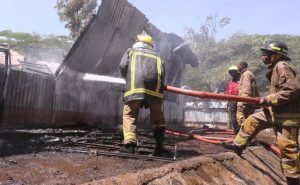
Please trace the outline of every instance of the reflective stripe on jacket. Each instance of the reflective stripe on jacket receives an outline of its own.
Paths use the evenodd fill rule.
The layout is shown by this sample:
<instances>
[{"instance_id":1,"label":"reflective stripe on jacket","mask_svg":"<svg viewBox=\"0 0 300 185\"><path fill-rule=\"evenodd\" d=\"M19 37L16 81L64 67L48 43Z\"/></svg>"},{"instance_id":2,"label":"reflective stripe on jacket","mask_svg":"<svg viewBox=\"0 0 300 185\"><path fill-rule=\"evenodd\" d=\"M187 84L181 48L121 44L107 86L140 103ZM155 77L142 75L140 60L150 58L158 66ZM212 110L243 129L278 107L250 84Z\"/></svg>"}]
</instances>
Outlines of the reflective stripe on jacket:
<instances>
[{"instance_id":1,"label":"reflective stripe on jacket","mask_svg":"<svg viewBox=\"0 0 300 185\"><path fill-rule=\"evenodd\" d=\"M163 87L164 73L163 64L161 58L152 48L143 46L144 47L133 48L128 50L124 55L120 64L121 72L126 81L124 99L125 103L126 102L137 99L145 99L149 100L158 99L163 99Z\"/></svg>"}]
</instances>

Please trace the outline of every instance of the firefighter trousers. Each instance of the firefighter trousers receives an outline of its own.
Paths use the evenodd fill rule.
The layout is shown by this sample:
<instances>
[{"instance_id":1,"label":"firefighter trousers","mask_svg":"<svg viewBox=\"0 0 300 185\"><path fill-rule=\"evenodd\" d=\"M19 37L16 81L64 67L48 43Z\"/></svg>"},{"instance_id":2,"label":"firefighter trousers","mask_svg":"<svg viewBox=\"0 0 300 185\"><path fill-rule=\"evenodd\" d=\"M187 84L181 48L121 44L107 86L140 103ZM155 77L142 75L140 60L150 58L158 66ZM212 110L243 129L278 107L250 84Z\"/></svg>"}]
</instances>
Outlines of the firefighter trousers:
<instances>
[{"instance_id":1,"label":"firefighter trousers","mask_svg":"<svg viewBox=\"0 0 300 185\"><path fill-rule=\"evenodd\" d=\"M241 125L249 116L255 112L255 109L246 105L238 105L236 115L236 117L238 125Z\"/></svg>"},{"instance_id":2,"label":"firefighter trousers","mask_svg":"<svg viewBox=\"0 0 300 185\"><path fill-rule=\"evenodd\" d=\"M264 129L274 127L277 134L277 144L281 152L281 166L283 173L286 177L296 178L300 178L300 157L298 137L299 133L299 124L295 126L286 126L274 125L272 121L270 121L271 117L270 118L271 113L266 111L261 111L249 116L244 122L241 126L241 128L237 136L235 137L234 142L235 145L244 149L249 142L255 137L258 132Z\"/></svg>"},{"instance_id":3,"label":"firefighter trousers","mask_svg":"<svg viewBox=\"0 0 300 185\"><path fill-rule=\"evenodd\" d=\"M136 126L140 108L142 104L143 100L133 100L126 103L125 103L123 111L123 128L124 140L124 144L132 143L136 143L137 139L136 133L137 129ZM150 110L150 120L154 128L157 127L166 127L166 124L164 114L162 108L162 100L160 101L156 100L158 101L149 101L147 102L149 106Z\"/></svg>"},{"instance_id":4,"label":"firefighter trousers","mask_svg":"<svg viewBox=\"0 0 300 185\"><path fill-rule=\"evenodd\" d=\"M236 115L237 113L237 103L235 102L229 102L229 120L230 126L227 128L230 128L228 129L233 128L235 135L237 134L240 128L240 125L238 124Z\"/></svg>"}]
</instances>

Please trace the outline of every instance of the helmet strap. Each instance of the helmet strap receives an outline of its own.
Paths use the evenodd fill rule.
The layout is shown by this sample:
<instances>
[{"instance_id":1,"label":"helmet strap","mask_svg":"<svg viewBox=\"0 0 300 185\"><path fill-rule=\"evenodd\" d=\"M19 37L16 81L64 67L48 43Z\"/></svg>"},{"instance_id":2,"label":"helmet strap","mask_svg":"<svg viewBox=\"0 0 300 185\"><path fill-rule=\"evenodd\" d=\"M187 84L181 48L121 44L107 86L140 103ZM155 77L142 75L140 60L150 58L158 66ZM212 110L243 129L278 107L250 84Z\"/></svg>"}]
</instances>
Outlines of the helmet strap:
<instances>
[{"instance_id":1,"label":"helmet strap","mask_svg":"<svg viewBox=\"0 0 300 185\"><path fill-rule=\"evenodd\" d=\"M274 54L272 54L271 57L271 61L272 63L276 62L283 57L281 56L283 55L276 53Z\"/></svg>"},{"instance_id":2,"label":"helmet strap","mask_svg":"<svg viewBox=\"0 0 300 185\"><path fill-rule=\"evenodd\" d=\"M146 42L142 42L144 43L153 48L154 48L154 45L152 43Z\"/></svg>"}]
</instances>

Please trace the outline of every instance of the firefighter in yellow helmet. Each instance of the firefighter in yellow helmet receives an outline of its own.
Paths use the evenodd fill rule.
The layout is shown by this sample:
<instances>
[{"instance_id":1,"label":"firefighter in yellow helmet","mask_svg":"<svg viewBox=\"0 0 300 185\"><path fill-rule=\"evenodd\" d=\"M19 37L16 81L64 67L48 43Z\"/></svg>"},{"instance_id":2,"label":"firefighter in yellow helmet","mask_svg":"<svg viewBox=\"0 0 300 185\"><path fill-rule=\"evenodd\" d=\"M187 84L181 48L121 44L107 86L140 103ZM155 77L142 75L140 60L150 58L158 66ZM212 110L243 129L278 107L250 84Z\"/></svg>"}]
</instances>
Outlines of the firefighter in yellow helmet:
<instances>
[{"instance_id":1,"label":"firefighter in yellow helmet","mask_svg":"<svg viewBox=\"0 0 300 185\"><path fill-rule=\"evenodd\" d=\"M256 113L250 116L244 121L238 134L234 140L233 145L223 144L225 148L233 150L240 155L252 138L261 130L272 127L275 128L275 132L277 133L277 144L281 152L281 165L283 173L286 177L287 183L289 185L295 184L299 185L300 171L300 155L298 139L300 122L300 83L296 76L294 68L287 62L291 60L288 55L288 48L285 43L278 41L271 41L266 43L265 47L261 48L262 54L261 60L267 66L268 70L266 77L270 83L269 95L261 99L260 104L263 106L262 111Z\"/></svg>"},{"instance_id":2,"label":"firefighter in yellow helmet","mask_svg":"<svg viewBox=\"0 0 300 185\"><path fill-rule=\"evenodd\" d=\"M150 119L153 125L153 129L156 145L154 155L161 155L166 151L163 147L164 136L166 128L166 124L162 107L164 92L163 93L164 71L163 62L159 54L154 49L153 41L151 36L143 34L137 36L136 42L133 47L128 49L123 56L120 65L121 74L126 80L124 99L123 118L123 128L125 152L134 154L137 141L137 118L139 113L139 109L142 107L150 108Z\"/></svg>"},{"instance_id":3,"label":"firefighter in yellow helmet","mask_svg":"<svg viewBox=\"0 0 300 185\"><path fill-rule=\"evenodd\" d=\"M240 75L239 72L238 68L235 64L228 69L228 72L231 77L231 79L228 83L226 89L225 94L234 95L238 95L239 91L238 92L239 80ZM238 125L236 117L237 109L237 102L235 101L228 101L227 107L228 107L229 116L230 128L232 125L235 134L237 134L240 128L239 123Z\"/></svg>"},{"instance_id":4,"label":"firefighter in yellow helmet","mask_svg":"<svg viewBox=\"0 0 300 185\"><path fill-rule=\"evenodd\" d=\"M153 48L154 48L153 39L151 36L143 34L139 34L141 35L137 35L137 37L136 41L139 42L145 43L149 45Z\"/></svg>"}]
</instances>

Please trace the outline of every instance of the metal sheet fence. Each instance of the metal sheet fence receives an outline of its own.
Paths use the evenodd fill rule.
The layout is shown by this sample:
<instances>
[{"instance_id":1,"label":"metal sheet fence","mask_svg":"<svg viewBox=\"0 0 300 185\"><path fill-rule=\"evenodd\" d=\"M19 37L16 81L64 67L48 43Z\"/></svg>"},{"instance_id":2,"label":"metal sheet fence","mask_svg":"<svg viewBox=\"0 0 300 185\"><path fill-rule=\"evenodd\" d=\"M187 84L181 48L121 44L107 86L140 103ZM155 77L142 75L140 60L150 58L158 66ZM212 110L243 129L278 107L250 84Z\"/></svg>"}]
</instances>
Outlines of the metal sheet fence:
<instances>
[{"instance_id":1,"label":"metal sheet fence","mask_svg":"<svg viewBox=\"0 0 300 185\"><path fill-rule=\"evenodd\" d=\"M6 70L5 66L1 66L0 69L0 89L1 97L2 99L2 94L4 87L7 75L7 68Z\"/></svg>"},{"instance_id":2,"label":"metal sheet fence","mask_svg":"<svg viewBox=\"0 0 300 185\"><path fill-rule=\"evenodd\" d=\"M86 81L82 78L74 83L68 85L59 80L55 83L54 77L46 76L10 69L7 81L6 94L2 110L1 126L6 127L61 127L70 125L79 126L95 126L105 128L114 128L121 123L122 101L123 93L122 91L123 85L119 84L100 82ZM170 127L182 126L182 120L187 123L226 123L228 120L228 114L224 106L224 102L216 101L201 101L189 102L183 105L184 97L180 102L164 101L164 108L165 115ZM150 127L149 110L142 110L139 119L140 128ZM71 77L65 76L64 80ZM2 67L1 72L5 71ZM55 89L61 89L56 92Z\"/></svg>"},{"instance_id":3,"label":"metal sheet fence","mask_svg":"<svg viewBox=\"0 0 300 185\"><path fill-rule=\"evenodd\" d=\"M5 94L2 105L1 113L2 111L1 125L4 127L30 127L28 126L45 127L51 125L52 108L55 85L55 80L53 76L47 76L15 70L13 69L9 69L6 88L5 88L3 93Z\"/></svg>"},{"instance_id":4,"label":"metal sheet fence","mask_svg":"<svg viewBox=\"0 0 300 185\"><path fill-rule=\"evenodd\" d=\"M189 110L185 111L185 117L184 121L186 122L201 123L227 123L228 119L228 112L225 110L227 109L204 109L200 110Z\"/></svg>"},{"instance_id":5,"label":"metal sheet fence","mask_svg":"<svg viewBox=\"0 0 300 185\"><path fill-rule=\"evenodd\" d=\"M116 84L104 82L92 81L83 80L82 76L83 74L76 73L78 79L72 83L67 83L74 78L67 75L73 73L70 71L61 75L60 78L63 78L65 80L57 80L56 87L56 92L55 99L53 120L53 124L57 126L75 125L80 126L94 126L104 128L115 128L120 121L122 102L122 89L123 85ZM71 70L70 68L65 70Z\"/></svg>"},{"instance_id":6,"label":"metal sheet fence","mask_svg":"<svg viewBox=\"0 0 300 185\"><path fill-rule=\"evenodd\" d=\"M217 124L225 125L229 122L229 117L227 109L227 101L207 100L199 100L197 101L190 101L185 103L184 118L185 126L198 127L202 126L204 124L210 124L214 126Z\"/></svg>"}]
</instances>

